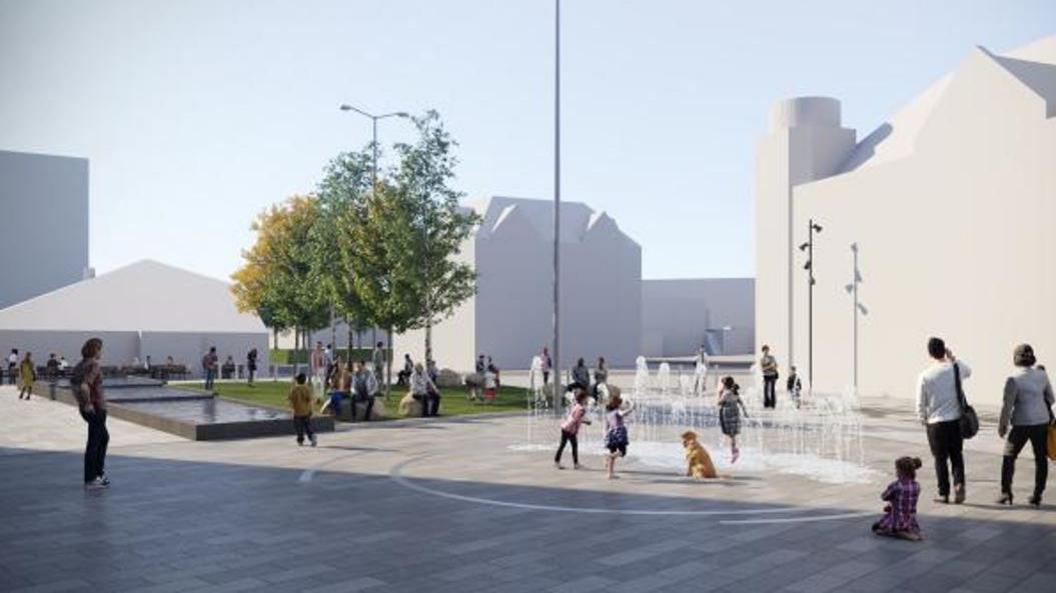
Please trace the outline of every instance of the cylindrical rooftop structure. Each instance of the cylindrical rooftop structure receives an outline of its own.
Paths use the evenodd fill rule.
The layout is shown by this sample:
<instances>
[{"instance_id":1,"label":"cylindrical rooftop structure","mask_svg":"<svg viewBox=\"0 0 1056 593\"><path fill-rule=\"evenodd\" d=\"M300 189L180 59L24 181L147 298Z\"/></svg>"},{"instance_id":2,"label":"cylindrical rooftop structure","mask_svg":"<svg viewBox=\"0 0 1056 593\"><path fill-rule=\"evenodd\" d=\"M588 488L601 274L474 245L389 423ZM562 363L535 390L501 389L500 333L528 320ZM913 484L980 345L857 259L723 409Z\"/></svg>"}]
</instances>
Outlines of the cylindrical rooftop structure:
<instances>
[{"instance_id":1,"label":"cylindrical rooftop structure","mask_svg":"<svg viewBox=\"0 0 1056 593\"><path fill-rule=\"evenodd\" d=\"M773 105L770 111L770 122L771 130L804 126L825 127L834 127L839 128L841 124L841 105L837 99L829 97L796 97L779 101Z\"/></svg>"}]
</instances>

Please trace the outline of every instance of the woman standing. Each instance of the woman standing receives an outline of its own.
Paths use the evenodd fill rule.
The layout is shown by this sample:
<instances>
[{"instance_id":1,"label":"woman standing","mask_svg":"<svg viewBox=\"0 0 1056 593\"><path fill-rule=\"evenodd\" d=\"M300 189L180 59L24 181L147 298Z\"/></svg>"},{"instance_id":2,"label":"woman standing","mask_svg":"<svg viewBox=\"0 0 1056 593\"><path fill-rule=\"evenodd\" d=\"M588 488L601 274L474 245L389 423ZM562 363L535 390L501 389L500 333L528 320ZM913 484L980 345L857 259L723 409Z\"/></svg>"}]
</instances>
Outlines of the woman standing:
<instances>
[{"instance_id":1,"label":"woman standing","mask_svg":"<svg viewBox=\"0 0 1056 593\"><path fill-rule=\"evenodd\" d=\"M24 394L26 401L30 400L33 385L36 379L36 372L35 365L31 358L31 353L27 351L19 367L19 399L22 399Z\"/></svg>"},{"instance_id":2,"label":"woman standing","mask_svg":"<svg viewBox=\"0 0 1056 593\"><path fill-rule=\"evenodd\" d=\"M105 458L109 437L106 425L106 401L103 389L99 361L102 350L102 341L97 338L90 338L81 349L82 359L73 369L70 382L79 405L81 415L88 426L88 432L84 463L84 479L85 487L91 489L107 488L110 483L104 472Z\"/></svg>"},{"instance_id":3,"label":"woman standing","mask_svg":"<svg viewBox=\"0 0 1056 593\"><path fill-rule=\"evenodd\" d=\"M1007 436L1002 464L1001 479L1002 493L997 503L1011 505L1013 501L1012 483L1016 458L1029 439L1035 458L1035 481L1034 492L1028 503L1035 507L1039 507L1047 478L1048 466L1047 436L1048 426L1053 420L1054 395L1049 379L1044 371L1034 367L1036 360L1032 346L1022 343L1014 349L1013 362L1020 369L1007 379L1004 390L1004 402L999 420L998 431L1001 437Z\"/></svg>"}]
</instances>

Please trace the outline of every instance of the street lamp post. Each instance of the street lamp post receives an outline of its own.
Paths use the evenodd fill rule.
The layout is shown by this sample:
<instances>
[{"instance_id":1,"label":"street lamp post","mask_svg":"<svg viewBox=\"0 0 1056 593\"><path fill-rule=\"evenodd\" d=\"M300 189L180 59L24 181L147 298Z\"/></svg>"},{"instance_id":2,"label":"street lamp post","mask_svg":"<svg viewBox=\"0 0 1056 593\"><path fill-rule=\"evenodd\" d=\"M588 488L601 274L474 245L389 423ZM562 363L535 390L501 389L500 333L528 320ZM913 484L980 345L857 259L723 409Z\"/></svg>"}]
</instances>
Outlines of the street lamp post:
<instances>
[{"instance_id":1,"label":"street lamp post","mask_svg":"<svg viewBox=\"0 0 1056 593\"><path fill-rule=\"evenodd\" d=\"M816 283L814 274L813 257L814 234L822 232L822 227L811 218L808 221L808 241L799 246L800 251L806 251L808 259L803 268L808 271L808 380L809 388L812 393L813 387L813 290Z\"/></svg>"},{"instance_id":2,"label":"street lamp post","mask_svg":"<svg viewBox=\"0 0 1056 593\"><path fill-rule=\"evenodd\" d=\"M376 115L348 104L341 104L339 108L342 111L349 111L357 113L370 119L372 123L372 177L371 194L373 198L376 194L378 167L378 140L377 136L378 122L380 120L392 117L409 118L409 113L401 111ZM386 393L386 398L388 395L389 385L391 382L391 360L389 360L388 369L388 375L385 379ZM392 335L388 336L390 351L392 347ZM351 325L349 325L349 335L351 341Z\"/></svg>"},{"instance_id":3,"label":"street lamp post","mask_svg":"<svg viewBox=\"0 0 1056 593\"><path fill-rule=\"evenodd\" d=\"M559 290L560 265L560 120L560 0L555 0L555 12L554 31L555 52L554 73L555 77L554 114L554 214L553 224L554 228L553 247L553 345L555 381L553 392L554 410L560 410L562 403L561 395L558 386L561 382L560 332Z\"/></svg>"},{"instance_id":4,"label":"street lamp post","mask_svg":"<svg viewBox=\"0 0 1056 593\"><path fill-rule=\"evenodd\" d=\"M372 195L376 190L378 163L378 151L377 130L378 120L394 117L408 118L409 114L405 112L395 112L379 115L375 115L362 110L348 104L343 104L338 108L342 111L351 111L362 115L372 120L372 155L373 159L372 166Z\"/></svg>"}]
</instances>

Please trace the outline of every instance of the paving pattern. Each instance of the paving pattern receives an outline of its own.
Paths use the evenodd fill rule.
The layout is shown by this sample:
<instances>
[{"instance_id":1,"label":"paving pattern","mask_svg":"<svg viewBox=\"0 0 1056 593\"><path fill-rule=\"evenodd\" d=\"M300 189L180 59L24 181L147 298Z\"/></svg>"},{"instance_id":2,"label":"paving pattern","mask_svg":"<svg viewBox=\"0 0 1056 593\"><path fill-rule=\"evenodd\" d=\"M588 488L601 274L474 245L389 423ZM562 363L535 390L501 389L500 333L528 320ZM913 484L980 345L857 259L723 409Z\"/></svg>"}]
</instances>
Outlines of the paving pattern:
<instances>
[{"instance_id":1,"label":"paving pattern","mask_svg":"<svg viewBox=\"0 0 1056 593\"><path fill-rule=\"evenodd\" d=\"M84 426L71 407L42 400L19 402L8 387L0 388L0 468L5 478L0 484L0 591L206 592L263 591L589 592L708 591L872 592L1056 592L1056 506L999 508L989 503L997 492L1000 444L988 423L968 451L969 505L944 507L923 500L919 512L927 540L915 543L876 538L868 532L894 457L905 454L927 455L923 436L902 403L868 402L867 463L884 473L872 484L825 484L792 475L731 472L721 480L699 483L629 460L619 480L605 481L596 452L584 452L585 470L554 470L550 451L510 449L530 428L520 416L414 420L342 427L340 432L322 435L319 448L297 447L291 437L219 442L192 442L120 421L111 421L112 443L107 467L114 484L108 491L84 493L79 483ZM1016 494L1026 500L1033 471L1029 453L1020 461ZM935 488L927 465L919 477L927 494Z\"/></svg>"}]
</instances>

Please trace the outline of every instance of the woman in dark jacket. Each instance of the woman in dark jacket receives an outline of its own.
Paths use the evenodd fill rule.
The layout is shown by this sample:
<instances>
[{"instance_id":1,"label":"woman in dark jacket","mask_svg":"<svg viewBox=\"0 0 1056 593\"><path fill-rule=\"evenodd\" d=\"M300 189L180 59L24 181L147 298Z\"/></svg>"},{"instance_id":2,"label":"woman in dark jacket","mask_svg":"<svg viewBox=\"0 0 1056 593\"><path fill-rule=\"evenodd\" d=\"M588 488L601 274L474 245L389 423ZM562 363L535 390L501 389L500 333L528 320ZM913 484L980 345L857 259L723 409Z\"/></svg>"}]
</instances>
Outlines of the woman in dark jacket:
<instances>
[{"instance_id":1,"label":"woman in dark jacket","mask_svg":"<svg viewBox=\"0 0 1056 593\"><path fill-rule=\"evenodd\" d=\"M1001 438L1007 436L1002 464L1001 479L1002 493L997 503L1011 505L1013 500L1012 483L1016 458L1027 442L1031 443L1035 459L1035 483L1033 496L1028 500L1032 506L1038 507L1046 484L1048 468L1047 434L1049 425L1053 420L1052 408L1054 401L1053 389L1045 371L1034 367L1036 360L1032 347L1026 343L1015 347L1013 361L1018 370L1006 380L1004 391L1004 401L999 420L998 431Z\"/></svg>"}]
</instances>

